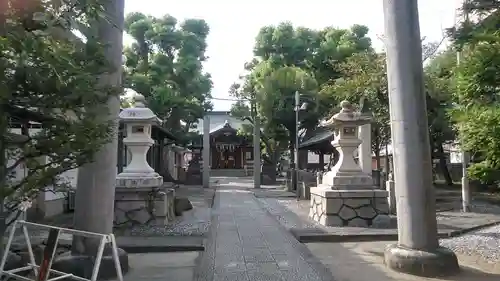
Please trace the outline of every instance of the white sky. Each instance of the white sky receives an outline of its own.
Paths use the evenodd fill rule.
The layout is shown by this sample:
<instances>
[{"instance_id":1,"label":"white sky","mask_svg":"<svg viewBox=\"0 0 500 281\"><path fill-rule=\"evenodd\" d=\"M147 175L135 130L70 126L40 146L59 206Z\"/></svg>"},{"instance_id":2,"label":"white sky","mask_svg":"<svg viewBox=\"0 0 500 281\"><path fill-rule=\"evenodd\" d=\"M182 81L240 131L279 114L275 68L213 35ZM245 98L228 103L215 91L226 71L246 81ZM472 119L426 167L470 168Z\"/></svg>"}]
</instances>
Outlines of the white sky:
<instances>
[{"instance_id":1,"label":"white sky","mask_svg":"<svg viewBox=\"0 0 500 281\"><path fill-rule=\"evenodd\" d=\"M169 14L175 17L180 21L187 18L196 18L205 19L210 27L207 53L209 59L204 66L206 71L211 73L214 84L212 95L219 98L229 98L228 91L230 85L237 80L243 69L244 63L252 58L252 51L255 37L262 26L269 25L275 25L284 21L291 21L294 25L317 29L329 26L346 28L354 24L368 25L373 43L377 48L382 48L382 43L375 36L382 35L384 30L382 4L382 0L280 0L239 0L233 1L211 0L126 0L125 9L126 13L137 11L155 16ZM421 35L426 37L428 41L439 41L443 35L443 29L454 25L456 8L460 0L418 0L419 7ZM214 110L229 110L232 102L216 100L214 104ZM124 37L125 44L130 43L130 38Z\"/></svg>"}]
</instances>

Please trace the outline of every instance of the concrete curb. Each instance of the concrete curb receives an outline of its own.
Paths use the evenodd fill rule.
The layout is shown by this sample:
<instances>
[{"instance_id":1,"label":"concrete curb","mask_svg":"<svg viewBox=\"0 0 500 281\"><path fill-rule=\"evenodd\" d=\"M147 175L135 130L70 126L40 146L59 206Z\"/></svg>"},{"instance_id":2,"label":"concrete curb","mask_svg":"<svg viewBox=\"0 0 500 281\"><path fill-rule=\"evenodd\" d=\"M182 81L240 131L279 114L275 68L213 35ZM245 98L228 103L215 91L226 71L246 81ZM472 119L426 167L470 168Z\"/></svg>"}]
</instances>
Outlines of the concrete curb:
<instances>
[{"instance_id":1,"label":"concrete curb","mask_svg":"<svg viewBox=\"0 0 500 281\"><path fill-rule=\"evenodd\" d=\"M151 237L129 236L118 236L117 241L118 247L124 250L128 253L151 253L174 252L180 252L205 251L205 237L183 236Z\"/></svg>"},{"instance_id":2,"label":"concrete curb","mask_svg":"<svg viewBox=\"0 0 500 281\"><path fill-rule=\"evenodd\" d=\"M321 229L316 233L309 231L306 234L304 229L291 228L293 229L289 229L290 233L301 243L333 243L356 242L385 241L394 241L398 239L397 229L390 233L370 233L348 234L320 233ZM439 239L456 237L478 230L500 224L500 221L484 224L473 227L458 230L442 231L437 234Z\"/></svg>"},{"instance_id":3,"label":"concrete curb","mask_svg":"<svg viewBox=\"0 0 500 281\"><path fill-rule=\"evenodd\" d=\"M146 253L157 253L180 252L185 252L204 251L205 249L204 245L176 245L154 246L140 246L126 245L122 245L118 244L118 247L124 250L129 254Z\"/></svg>"}]
</instances>

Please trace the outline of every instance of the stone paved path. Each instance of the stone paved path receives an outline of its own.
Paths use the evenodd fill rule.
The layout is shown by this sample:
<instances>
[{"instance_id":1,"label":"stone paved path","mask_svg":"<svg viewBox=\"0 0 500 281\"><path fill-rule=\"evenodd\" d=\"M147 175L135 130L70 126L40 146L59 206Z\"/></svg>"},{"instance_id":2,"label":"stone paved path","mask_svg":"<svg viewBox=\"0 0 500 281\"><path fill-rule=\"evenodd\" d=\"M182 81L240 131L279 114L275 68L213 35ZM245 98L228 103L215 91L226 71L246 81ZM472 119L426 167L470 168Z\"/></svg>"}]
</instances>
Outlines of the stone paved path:
<instances>
[{"instance_id":1,"label":"stone paved path","mask_svg":"<svg viewBox=\"0 0 500 281\"><path fill-rule=\"evenodd\" d=\"M235 180L220 184L215 199L211 229L206 247L195 280L200 281L238 281L242 280L263 281L293 281L297 280L320 281L333 280L330 272L312 256L307 248L296 240L272 217L264 210L260 206L251 192L246 189L246 185Z\"/></svg>"}]
</instances>

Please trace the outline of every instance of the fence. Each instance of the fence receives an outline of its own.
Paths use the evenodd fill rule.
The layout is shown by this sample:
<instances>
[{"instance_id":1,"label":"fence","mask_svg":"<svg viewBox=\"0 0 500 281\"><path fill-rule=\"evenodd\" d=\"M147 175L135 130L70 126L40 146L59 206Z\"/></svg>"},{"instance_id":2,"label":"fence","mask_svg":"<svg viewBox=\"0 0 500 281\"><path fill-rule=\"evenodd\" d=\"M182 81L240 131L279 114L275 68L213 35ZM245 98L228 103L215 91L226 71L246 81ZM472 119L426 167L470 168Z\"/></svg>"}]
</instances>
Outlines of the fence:
<instances>
[{"instance_id":1,"label":"fence","mask_svg":"<svg viewBox=\"0 0 500 281\"><path fill-rule=\"evenodd\" d=\"M0 263L0 279L5 275L19 280L30 281L51 281L71 279L81 281L96 281L98 276L104 250L106 244L111 242L112 253L112 257L115 265L118 281L123 281L123 276L118 255L116 240L113 234L101 234L58 227L27 222L22 220L15 222L11 228L7 244L4 251L2 259ZM95 259L91 277L86 278L63 272L51 269L52 263L56 253L58 241L61 233L63 232L74 235L90 238L100 238L100 242ZM27 266L22 267L9 270L4 270L10 248L12 244L16 230L18 230L19 226L22 230L28 251L30 261ZM35 259L27 226L40 228L49 229L49 233L43 255L41 266L37 265ZM32 269L34 278L30 278L18 274ZM56 274L57 276L50 278Z\"/></svg>"}]
</instances>

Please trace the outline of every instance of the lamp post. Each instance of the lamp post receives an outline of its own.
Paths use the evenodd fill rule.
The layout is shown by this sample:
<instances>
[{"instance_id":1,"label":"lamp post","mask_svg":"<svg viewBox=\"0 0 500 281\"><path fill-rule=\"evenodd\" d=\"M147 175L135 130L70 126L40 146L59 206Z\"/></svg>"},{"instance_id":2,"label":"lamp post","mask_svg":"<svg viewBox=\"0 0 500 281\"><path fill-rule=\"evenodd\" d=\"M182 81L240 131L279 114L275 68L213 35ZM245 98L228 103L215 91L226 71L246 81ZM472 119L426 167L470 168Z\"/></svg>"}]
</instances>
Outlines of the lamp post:
<instances>
[{"instance_id":1,"label":"lamp post","mask_svg":"<svg viewBox=\"0 0 500 281\"><path fill-rule=\"evenodd\" d=\"M292 190L295 190L298 194L298 168L299 168L298 164L298 160L299 152L298 154L299 146L299 112L307 109L307 103L304 103L300 106L299 107L300 101L300 95L299 91L295 91L295 108L294 106L295 113L295 142L294 159L293 163L292 184Z\"/></svg>"}]
</instances>

